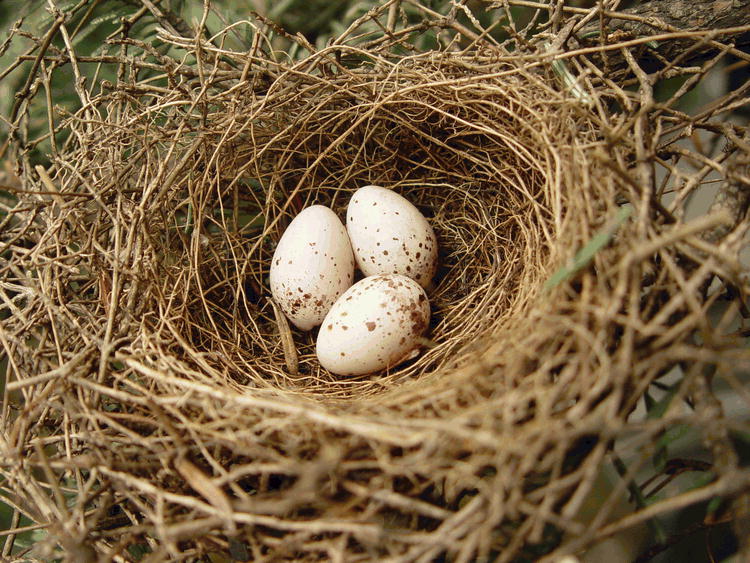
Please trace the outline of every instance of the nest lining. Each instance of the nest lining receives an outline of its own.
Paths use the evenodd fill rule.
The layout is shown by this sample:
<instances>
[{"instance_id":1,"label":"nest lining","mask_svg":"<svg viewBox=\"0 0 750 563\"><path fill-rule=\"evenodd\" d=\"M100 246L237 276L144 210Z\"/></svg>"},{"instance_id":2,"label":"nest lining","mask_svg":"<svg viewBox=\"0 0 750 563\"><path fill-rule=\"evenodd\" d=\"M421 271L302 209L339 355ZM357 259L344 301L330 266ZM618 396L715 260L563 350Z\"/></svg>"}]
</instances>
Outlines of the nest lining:
<instances>
[{"instance_id":1,"label":"nest lining","mask_svg":"<svg viewBox=\"0 0 750 563\"><path fill-rule=\"evenodd\" d=\"M531 296L517 288L522 275L548 276L548 250L557 236L563 185L575 178L562 178L560 161L581 158L581 118L574 102L548 88L524 84L510 66L483 81L466 80L463 59L444 56L436 63L431 56L414 57L382 69L363 69L334 81L308 77L302 98L298 79L259 108L246 106L241 92L234 92L231 106L213 112L200 135L207 144L179 168L182 138L166 151L172 158L160 156L154 147L174 136L154 124L171 120L156 108L134 109L127 122L140 135L123 137L124 147L102 127L110 161L142 166L140 173L129 176L135 185L157 186L160 176L174 176L171 188L153 188L149 196L163 203L147 202L148 248L159 285L152 290L145 286L139 300L153 300L143 319L149 319L149 340L181 340L217 372L241 385L285 387L308 391L314 396L365 396L369 389L387 389L391 381L439 371L449 362L457 367L484 336L492 334L505 318L514 317ZM313 352L314 335L293 331L302 369L297 377L287 374L276 326L267 298L267 271L275 243L293 214L314 203L329 205L343 217L349 193L368 182L388 186L405 195L429 217L440 241L440 270L430 294L433 317L429 338L437 344L414 363L386 375L355 379L334 377L318 367ZM141 194L110 184L118 194ZM126 197L121 206L137 205ZM89 162L100 162L100 153Z\"/></svg>"}]
</instances>

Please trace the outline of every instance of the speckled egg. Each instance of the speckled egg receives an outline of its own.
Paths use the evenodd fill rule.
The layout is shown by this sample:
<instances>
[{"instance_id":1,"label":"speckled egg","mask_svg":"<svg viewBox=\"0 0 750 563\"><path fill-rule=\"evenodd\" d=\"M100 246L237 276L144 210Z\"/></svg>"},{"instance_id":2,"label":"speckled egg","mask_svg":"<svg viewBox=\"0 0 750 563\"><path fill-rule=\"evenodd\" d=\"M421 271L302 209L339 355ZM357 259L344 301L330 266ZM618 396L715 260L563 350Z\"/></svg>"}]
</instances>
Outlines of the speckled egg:
<instances>
[{"instance_id":1,"label":"speckled egg","mask_svg":"<svg viewBox=\"0 0 750 563\"><path fill-rule=\"evenodd\" d=\"M357 264L366 276L378 274L395 273L407 276L415 280L423 287L427 287L437 269L437 240L431 226L419 210L402 196L391 190L379 186L369 185L357 190L352 196L347 209L346 225Z\"/></svg>"},{"instance_id":2,"label":"speckled egg","mask_svg":"<svg viewBox=\"0 0 750 563\"><path fill-rule=\"evenodd\" d=\"M346 229L332 210L320 205L314 205L301 211L289 225L281 237L273 256L270 271L270 286L273 298L290 321L302 330L308 330L320 324L336 300L353 282L355 262Z\"/></svg>"},{"instance_id":3,"label":"speckled egg","mask_svg":"<svg viewBox=\"0 0 750 563\"><path fill-rule=\"evenodd\" d=\"M350 287L336 302L326 316L319 330L316 347L317 356L322 366L333 373L341 375L358 375L370 373L394 366L411 357L419 347L419 338L427 329L430 317L430 308L426 292L415 280L399 274L388 274L367 277Z\"/></svg>"}]
</instances>

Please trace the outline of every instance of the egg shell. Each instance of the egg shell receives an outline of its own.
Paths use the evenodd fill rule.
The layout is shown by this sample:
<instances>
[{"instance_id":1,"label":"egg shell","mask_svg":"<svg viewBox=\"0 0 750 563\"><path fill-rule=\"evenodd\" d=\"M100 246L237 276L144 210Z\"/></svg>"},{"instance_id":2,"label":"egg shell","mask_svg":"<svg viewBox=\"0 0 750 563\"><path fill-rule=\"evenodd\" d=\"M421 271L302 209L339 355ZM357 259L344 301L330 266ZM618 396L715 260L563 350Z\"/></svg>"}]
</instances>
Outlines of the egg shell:
<instances>
[{"instance_id":1,"label":"egg shell","mask_svg":"<svg viewBox=\"0 0 750 563\"><path fill-rule=\"evenodd\" d=\"M319 330L316 347L319 362L326 370L339 375L358 375L370 373L394 366L407 359L419 346L418 340L428 327L430 316L429 302L425 291L415 280L399 274L386 274L364 278L345 291L329 311Z\"/></svg>"},{"instance_id":2,"label":"egg shell","mask_svg":"<svg viewBox=\"0 0 750 563\"><path fill-rule=\"evenodd\" d=\"M357 190L352 196L347 209L346 227L358 266L366 276L390 273L402 274L416 280L423 288L428 286L437 268L437 240L433 230L427 220L417 208L402 196L391 190L376 185L368 185Z\"/></svg>"},{"instance_id":3,"label":"egg shell","mask_svg":"<svg viewBox=\"0 0 750 563\"><path fill-rule=\"evenodd\" d=\"M281 237L273 256L270 271L270 286L273 298L290 321L302 330L308 330L320 324L336 300L353 282L355 262L346 229L333 211L323 205L313 205L300 212L289 225Z\"/></svg>"}]
</instances>

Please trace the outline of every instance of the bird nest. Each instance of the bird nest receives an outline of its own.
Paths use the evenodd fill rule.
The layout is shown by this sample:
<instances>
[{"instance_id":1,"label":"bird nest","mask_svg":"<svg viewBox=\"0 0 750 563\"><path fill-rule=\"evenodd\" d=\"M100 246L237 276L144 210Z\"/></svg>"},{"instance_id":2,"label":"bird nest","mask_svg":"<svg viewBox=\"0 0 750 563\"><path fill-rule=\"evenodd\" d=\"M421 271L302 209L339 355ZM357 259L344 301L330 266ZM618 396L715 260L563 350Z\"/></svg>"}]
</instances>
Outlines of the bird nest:
<instances>
[{"instance_id":1,"label":"bird nest","mask_svg":"<svg viewBox=\"0 0 750 563\"><path fill-rule=\"evenodd\" d=\"M71 560L193 560L219 552L240 560L520 560L574 553L622 529L715 496L724 499L726 514L740 515L749 488L732 442L732 426L710 389L719 379L742 390L739 373L750 359L739 328L747 291L739 256L747 227L748 139L742 127L723 118L737 97L726 96L695 117L672 108L682 91L657 103L652 85L673 75L703 76L731 47L690 67L661 59L648 34L716 50L717 38L651 29L637 39L608 30L621 20L616 13L536 8L522 29L506 2L494 7L498 23L487 30L468 10L439 15L418 3L388 2L361 17L341 36L320 49L258 17L209 37L201 27L191 36L160 30L169 54L119 34L110 40L118 51L97 61L117 69L118 82L100 83L93 94L76 84L85 103L76 113L61 115L48 167L33 166L28 138L15 131L19 186L0 216L0 348L7 361L1 448L2 495L17 511L15 536L31 525L48 531L33 548L42 557L61 547ZM343 218L351 192L366 184L384 185L407 197L431 221L440 247L438 274L428 291L433 315L419 357L383 372L357 377L336 377L319 366L315 353L315 332L299 332L274 313L268 282L270 259L284 229L298 212L312 204L328 205ZM711 477L701 487L638 506L622 519L608 513L678 423L696 428L708 445ZM625 438L634 460L592 520L579 517L597 475ZM688 203L707 184L719 186L719 196L706 214L691 214ZM271 32L296 44L306 54L290 60L274 51ZM700 129L724 141L723 151L684 142ZM59 65L79 65L71 45L51 53ZM594 25L594 44L576 42L585 25ZM243 48L235 46L240 26L251 39ZM661 381L680 375L659 401ZM632 414L645 401L648 417Z\"/></svg>"}]
</instances>

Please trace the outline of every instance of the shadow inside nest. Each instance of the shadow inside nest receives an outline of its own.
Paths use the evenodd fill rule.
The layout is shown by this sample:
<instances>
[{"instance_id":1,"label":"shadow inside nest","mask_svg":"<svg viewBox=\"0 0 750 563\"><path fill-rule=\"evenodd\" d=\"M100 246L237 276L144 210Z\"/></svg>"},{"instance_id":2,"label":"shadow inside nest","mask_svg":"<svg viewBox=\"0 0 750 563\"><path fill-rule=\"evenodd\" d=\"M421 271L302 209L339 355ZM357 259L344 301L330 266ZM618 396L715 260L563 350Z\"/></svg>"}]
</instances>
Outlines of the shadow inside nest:
<instances>
[{"instance_id":1,"label":"shadow inside nest","mask_svg":"<svg viewBox=\"0 0 750 563\"><path fill-rule=\"evenodd\" d=\"M523 85L514 90L506 78L502 90L496 84L456 85L443 86L445 97L436 94L426 76L424 88L390 86L389 101L362 106L347 94L360 85L346 85L334 92L324 83L295 109L282 104L263 119L241 121L235 115L234 141L214 149L221 178L203 176L207 184L196 184L208 211L227 210L208 238L213 252L201 252L200 287L212 289L199 293L211 306L185 308L198 335L208 326L206 340L189 339L209 350L218 343L232 359L228 364L231 377L241 384L261 384L256 377L279 387L329 398L363 396L391 387L393 383L454 368L474 358L480 341L489 337L540 289L529 280L544 274L546 260L555 235L554 209L568 180L552 164L580 140L575 108L565 106L557 99L543 100L542 93ZM419 208L434 227L440 248L438 274L427 291L433 307L427 346L419 358L386 372L362 377L335 377L319 367L314 352L315 334L292 329L300 373L292 375L286 367L279 329L269 303L268 272L271 255L286 225L302 209L314 204L330 206L342 219L351 192L366 184L384 185L402 194ZM284 127L270 129L264 124L279 121L278 112L284 112ZM519 109L528 95L535 106L524 112ZM548 140L555 129L561 148ZM562 106L561 119L550 118ZM249 169L262 173L248 178ZM371 79L365 76L357 79L367 84Z\"/></svg>"}]
</instances>

